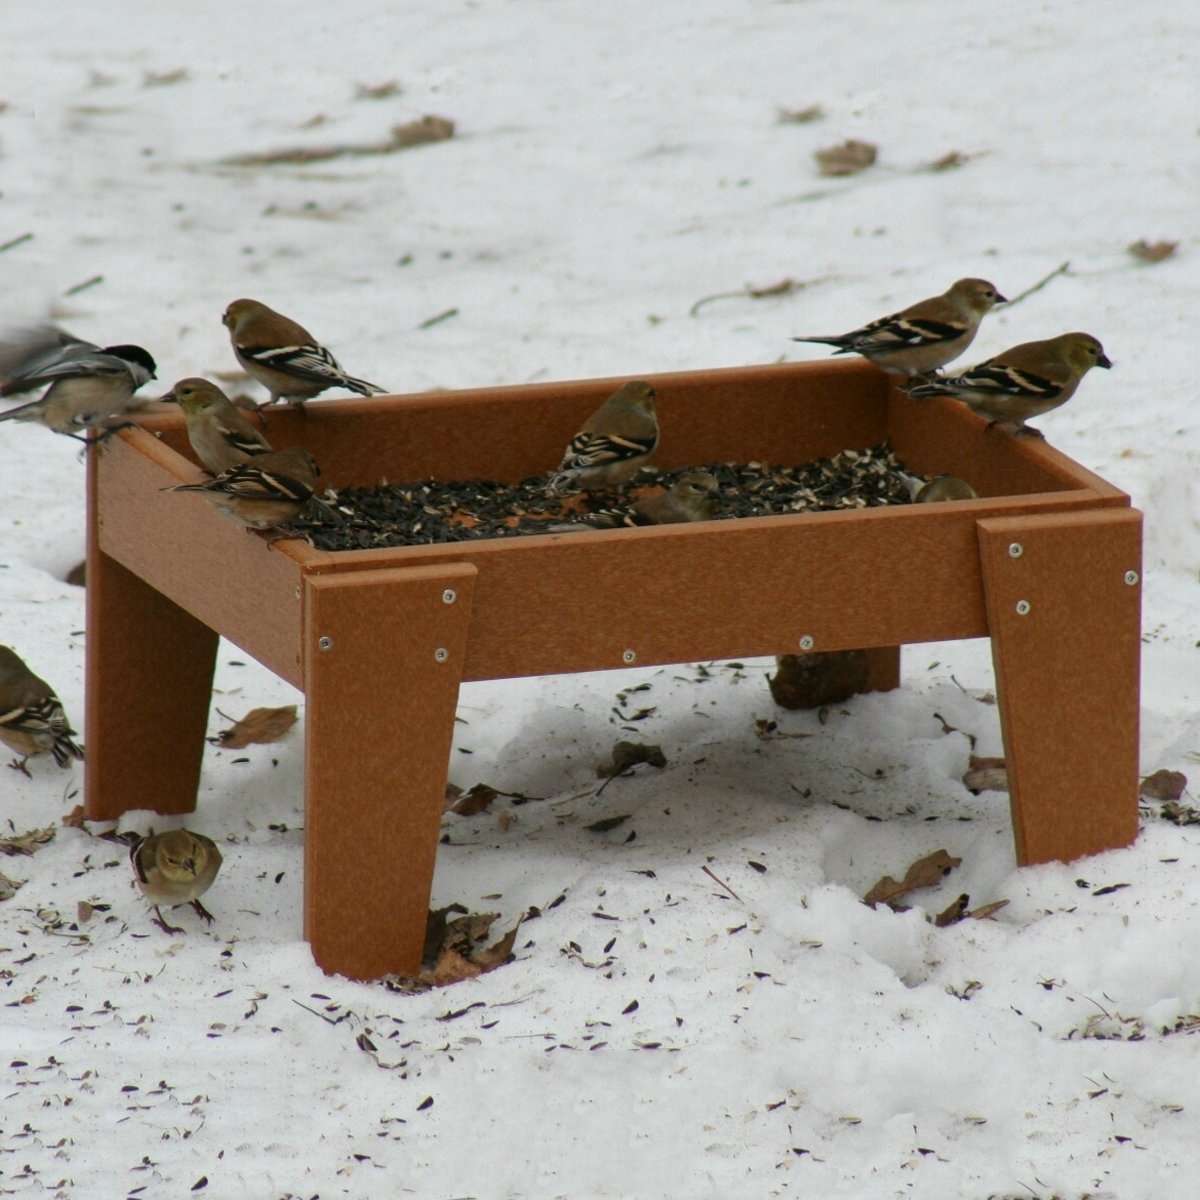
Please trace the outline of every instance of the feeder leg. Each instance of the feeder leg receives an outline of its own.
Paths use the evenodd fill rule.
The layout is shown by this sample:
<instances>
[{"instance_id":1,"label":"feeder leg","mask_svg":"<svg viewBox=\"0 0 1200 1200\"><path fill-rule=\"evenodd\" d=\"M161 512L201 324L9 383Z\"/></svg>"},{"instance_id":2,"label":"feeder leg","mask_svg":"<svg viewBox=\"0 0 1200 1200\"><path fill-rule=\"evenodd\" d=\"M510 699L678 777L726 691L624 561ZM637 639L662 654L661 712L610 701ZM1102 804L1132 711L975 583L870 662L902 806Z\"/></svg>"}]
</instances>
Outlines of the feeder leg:
<instances>
[{"instance_id":1,"label":"feeder leg","mask_svg":"<svg viewBox=\"0 0 1200 1200\"><path fill-rule=\"evenodd\" d=\"M982 571L1008 777L1017 859L1021 865L1057 860L1063 861L1132 843L1137 831L1141 560L1141 513L1116 507L1079 513L984 519L978 523Z\"/></svg>"},{"instance_id":2,"label":"feeder leg","mask_svg":"<svg viewBox=\"0 0 1200 1200\"><path fill-rule=\"evenodd\" d=\"M458 689L462 678L476 568L468 563L318 575L307 577L303 655L306 702L304 930L316 961L325 970L361 980L390 973L414 974L419 970L440 829Z\"/></svg>"},{"instance_id":3,"label":"feeder leg","mask_svg":"<svg viewBox=\"0 0 1200 1200\"><path fill-rule=\"evenodd\" d=\"M133 809L149 809L162 814L183 814L195 809L219 635L100 550L94 494L89 505L86 605L85 752L85 810L89 820L110 821Z\"/></svg>"}]
</instances>

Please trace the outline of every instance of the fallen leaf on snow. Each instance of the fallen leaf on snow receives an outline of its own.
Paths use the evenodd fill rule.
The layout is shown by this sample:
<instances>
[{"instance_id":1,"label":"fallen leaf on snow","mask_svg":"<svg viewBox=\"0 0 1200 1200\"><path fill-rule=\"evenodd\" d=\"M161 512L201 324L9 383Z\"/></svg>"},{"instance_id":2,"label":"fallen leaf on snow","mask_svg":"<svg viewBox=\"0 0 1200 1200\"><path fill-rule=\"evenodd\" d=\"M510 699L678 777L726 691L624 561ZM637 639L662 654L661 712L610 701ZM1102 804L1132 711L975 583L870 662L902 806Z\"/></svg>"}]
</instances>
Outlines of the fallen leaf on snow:
<instances>
[{"instance_id":1,"label":"fallen leaf on snow","mask_svg":"<svg viewBox=\"0 0 1200 1200\"><path fill-rule=\"evenodd\" d=\"M970 755L969 767L962 780L964 786L973 792L990 791L1008 791L1008 785L1005 758Z\"/></svg>"},{"instance_id":2,"label":"fallen leaf on snow","mask_svg":"<svg viewBox=\"0 0 1200 1200\"><path fill-rule=\"evenodd\" d=\"M13 880L0 872L0 901L11 899L14 894L23 886L25 881Z\"/></svg>"},{"instance_id":3,"label":"fallen leaf on snow","mask_svg":"<svg viewBox=\"0 0 1200 1200\"><path fill-rule=\"evenodd\" d=\"M252 743L270 743L279 740L294 724L298 718L296 704L273 708L262 707L253 709L231 727L218 733L216 737L208 740L226 749L241 749Z\"/></svg>"},{"instance_id":4,"label":"fallen leaf on snow","mask_svg":"<svg viewBox=\"0 0 1200 1200\"><path fill-rule=\"evenodd\" d=\"M646 763L660 769L666 767L666 758L659 746L619 740L613 747L611 764L602 764L596 770L601 777L612 777L622 773L641 763Z\"/></svg>"},{"instance_id":5,"label":"fallen leaf on snow","mask_svg":"<svg viewBox=\"0 0 1200 1200\"><path fill-rule=\"evenodd\" d=\"M630 818L630 814L623 814L601 819L582 827L587 831L602 833L618 827Z\"/></svg>"},{"instance_id":6,"label":"fallen leaf on snow","mask_svg":"<svg viewBox=\"0 0 1200 1200\"><path fill-rule=\"evenodd\" d=\"M1161 769L1140 780L1139 795L1150 799L1175 801L1181 797L1187 786L1187 777L1181 772Z\"/></svg>"},{"instance_id":7,"label":"fallen leaf on snow","mask_svg":"<svg viewBox=\"0 0 1200 1200\"><path fill-rule=\"evenodd\" d=\"M422 990L449 985L487 973L506 962L511 955L520 923L520 919L510 931L490 946L482 946L498 913L471 914L462 904L453 904L429 913L422 968L418 975L399 981L403 990ZM450 913L462 914L449 920Z\"/></svg>"},{"instance_id":8,"label":"fallen leaf on snow","mask_svg":"<svg viewBox=\"0 0 1200 1200\"><path fill-rule=\"evenodd\" d=\"M61 826L68 828L83 828L85 825L85 810L83 805L79 804L61 818Z\"/></svg>"},{"instance_id":9,"label":"fallen leaf on snow","mask_svg":"<svg viewBox=\"0 0 1200 1200\"><path fill-rule=\"evenodd\" d=\"M1171 257L1177 251L1178 241L1161 241L1149 243L1144 239L1140 239L1127 247L1128 252L1139 260L1150 263L1156 263Z\"/></svg>"},{"instance_id":10,"label":"fallen leaf on snow","mask_svg":"<svg viewBox=\"0 0 1200 1200\"><path fill-rule=\"evenodd\" d=\"M22 854L31 855L55 838L56 830L54 826L44 828L31 830L21 834L16 834L10 837L0 838L0 852L10 856Z\"/></svg>"},{"instance_id":11,"label":"fallen leaf on snow","mask_svg":"<svg viewBox=\"0 0 1200 1200\"><path fill-rule=\"evenodd\" d=\"M864 897L864 902L872 907L881 902L891 903L907 893L919 888L936 886L954 868L961 864L961 859L951 856L945 849L940 849L915 861L909 868L903 880L898 881L890 876L884 876Z\"/></svg>"},{"instance_id":12,"label":"fallen leaf on snow","mask_svg":"<svg viewBox=\"0 0 1200 1200\"><path fill-rule=\"evenodd\" d=\"M830 176L844 176L858 173L876 162L878 149L875 145L861 140L850 139L838 145L815 151L815 155L821 175Z\"/></svg>"},{"instance_id":13,"label":"fallen leaf on snow","mask_svg":"<svg viewBox=\"0 0 1200 1200\"><path fill-rule=\"evenodd\" d=\"M814 104L798 109L778 108L778 123L795 124L808 124L823 118L825 114L820 104Z\"/></svg>"},{"instance_id":14,"label":"fallen leaf on snow","mask_svg":"<svg viewBox=\"0 0 1200 1200\"><path fill-rule=\"evenodd\" d=\"M457 795L452 802L447 803L445 810L461 816L468 816L475 815L487 809L499 794L497 790L484 783L477 783L465 792Z\"/></svg>"}]
</instances>

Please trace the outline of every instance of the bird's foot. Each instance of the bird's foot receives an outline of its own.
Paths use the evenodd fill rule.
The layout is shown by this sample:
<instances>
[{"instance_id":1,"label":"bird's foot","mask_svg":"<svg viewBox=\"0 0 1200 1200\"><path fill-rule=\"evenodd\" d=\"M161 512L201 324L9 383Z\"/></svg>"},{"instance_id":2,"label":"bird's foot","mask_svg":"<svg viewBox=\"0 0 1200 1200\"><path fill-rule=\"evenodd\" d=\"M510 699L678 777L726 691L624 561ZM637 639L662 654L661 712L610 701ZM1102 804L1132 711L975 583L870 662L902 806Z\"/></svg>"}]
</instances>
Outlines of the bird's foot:
<instances>
[{"instance_id":1,"label":"bird's foot","mask_svg":"<svg viewBox=\"0 0 1200 1200\"><path fill-rule=\"evenodd\" d=\"M170 935L179 934L184 934L186 931L181 927L171 925L164 919L158 906L156 904L153 909L155 915L154 920L155 924L166 933Z\"/></svg>"},{"instance_id":2,"label":"bird's foot","mask_svg":"<svg viewBox=\"0 0 1200 1200\"><path fill-rule=\"evenodd\" d=\"M1014 432L1014 436L1026 436L1044 440L1045 436L1043 432L1035 428L1024 425L1018 425Z\"/></svg>"},{"instance_id":3,"label":"bird's foot","mask_svg":"<svg viewBox=\"0 0 1200 1200\"><path fill-rule=\"evenodd\" d=\"M191 901L190 905L193 909L206 923L211 924L215 918L202 904L198 898Z\"/></svg>"},{"instance_id":4,"label":"bird's foot","mask_svg":"<svg viewBox=\"0 0 1200 1200\"><path fill-rule=\"evenodd\" d=\"M27 765L27 757L17 758L7 764L10 769L17 770L28 778L33 779Z\"/></svg>"}]
</instances>

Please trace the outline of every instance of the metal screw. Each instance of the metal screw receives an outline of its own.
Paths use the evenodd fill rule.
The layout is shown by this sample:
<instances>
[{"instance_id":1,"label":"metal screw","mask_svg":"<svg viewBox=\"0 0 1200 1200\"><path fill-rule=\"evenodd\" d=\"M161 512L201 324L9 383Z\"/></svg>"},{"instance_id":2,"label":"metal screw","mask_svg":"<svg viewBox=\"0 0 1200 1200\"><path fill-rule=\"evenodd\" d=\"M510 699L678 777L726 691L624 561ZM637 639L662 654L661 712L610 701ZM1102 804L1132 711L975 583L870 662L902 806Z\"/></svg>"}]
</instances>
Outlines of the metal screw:
<instances>
[{"instance_id":1,"label":"metal screw","mask_svg":"<svg viewBox=\"0 0 1200 1200\"><path fill-rule=\"evenodd\" d=\"M1019 558L1023 553L1023 547L1021 543L1016 542L1009 544L1008 551L1011 558Z\"/></svg>"},{"instance_id":2,"label":"metal screw","mask_svg":"<svg viewBox=\"0 0 1200 1200\"><path fill-rule=\"evenodd\" d=\"M636 654L634 650L630 649L626 649L622 655L623 662L630 665L636 661Z\"/></svg>"},{"instance_id":3,"label":"metal screw","mask_svg":"<svg viewBox=\"0 0 1200 1200\"><path fill-rule=\"evenodd\" d=\"M805 651L811 651L814 645L814 638L810 635L804 635L800 637L798 645L800 650Z\"/></svg>"},{"instance_id":4,"label":"metal screw","mask_svg":"<svg viewBox=\"0 0 1200 1200\"><path fill-rule=\"evenodd\" d=\"M439 663L445 663L450 657L449 651L444 647L438 647L434 652L435 661Z\"/></svg>"},{"instance_id":5,"label":"metal screw","mask_svg":"<svg viewBox=\"0 0 1200 1200\"><path fill-rule=\"evenodd\" d=\"M1031 606L1027 600L1020 600L1016 602L1015 609L1018 615L1026 615L1030 612Z\"/></svg>"},{"instance_id":6,"label":"metal screw","mask_svg":"<svg viewBox=\"0 0 1200 1200\"><path fill-rule=\"evenodd\" d=\"M1124 582L1128 585L1133 586L1138 583L1140 577L1138 572L1134 570L1128 570L1124 576Z\"/></svg>"},{"instance_id":7,"label":"metal screw","mask_svg":"<svg viewBox=\"0 0 1200 1200\"><path fill-rule=\"evenodd\" d=\"M334 643L332 637L326 636L321 636L317 642L318 649L322 651L328 651L332 649Z\"/></svg>"},{"instance_id":8,"label":"metal screw","mask_svg":"<svg viewBox=\"0 0 1200 1200\"><path fill-rule=\"evenodd\" d=\"M448 605L456 603L457 595L455 590L451 588L446 588L442 594L443 603Z\"/></svg>"}]
</instances>

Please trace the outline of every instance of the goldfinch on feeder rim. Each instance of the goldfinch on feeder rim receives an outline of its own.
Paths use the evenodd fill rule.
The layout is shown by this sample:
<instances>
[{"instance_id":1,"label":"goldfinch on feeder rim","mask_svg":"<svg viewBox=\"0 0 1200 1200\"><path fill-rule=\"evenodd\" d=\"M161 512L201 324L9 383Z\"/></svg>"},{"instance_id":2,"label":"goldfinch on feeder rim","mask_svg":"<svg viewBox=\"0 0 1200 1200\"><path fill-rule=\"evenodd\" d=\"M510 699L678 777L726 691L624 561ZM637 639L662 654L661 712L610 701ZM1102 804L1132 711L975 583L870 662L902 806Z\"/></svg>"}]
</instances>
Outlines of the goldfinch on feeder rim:
<instances>
[{"instance_id":1,"label":"goldfinch on feeder rim","mask_svg":"<svg viewBox=\"0 0 1200 1200\"><path fill-rule=\"evenodd\" d=\"M204 467L216 475L273 449L262 432L225 394L218 386L203 378L193 377L180 380L160 399L178 404L186 419L189 442Z\"/></svg>"},{"instance_id":2,"label":"goldfinch on feeder rim","mask_svg":"<svg viewBox=\"0 0 1200 1200\"><path fill-rule=\"evenodd\" d=\"M347 374L330 352L299 324L254 299L234 300L223 313L222 322L229 329L233 350L240 365L270 391L269 405L281 399L300 404L331 387L341 387L361 395L382 394L386 389Z\"/></svg>"},{"instance_id":3,"label":"goldfinch on feeder rim","mask_svg":"<svg viewBox=\"0 0 1200 1200\"><path fill-rule=\"evenodd\" d=\"M94 440L82 435L85 430L101 430L101 437L121 426L128 411L138 406L133 395L140 386L155 378L156 363L150 354L140 346L123 344L102 348L48 324L13 330L0 337L0 396L12 396L47 387L42 396L0 414L0 421L36 421L55 432L84 442Z\"/></svg>"},{"instance_id":4,"label":"goldfinch on feeder rim","mask_svg":"<svg viewBox=\"0 0 1200 1200\"><path fill-rule=\"evenodd\" d=\"M74 735L58 698L48 684L32 672L24 661L9 646L0 646L0 741L22 757L9 765L29 776L26 759L48 751L60 768L68 766L70 758L83 759L85 752L72 740Z\"/></svg>"},{"instance_id":5,"label":"goldfinch on feeder rim","mask_svg":"<svg viewBox=\"0 0 1200 1200\"><path fill-rule=\"evenodd\" d=\"M1096 337L1082 332L1070 332L1050 339L1020 344L959 375L916 386L908 390L908 395L918 398L949 396L963 402L975 412L989 418L988 429L1000 423L1013 423L1015 433L1041 437L1041 432L1026 426L1025 421L1061 406L1071 398L1083 377L1092 367L1111 368L1112 364Z\"/></svg>"},{"instance_id":6,"label":"goldfinch on feeder rim","mask_svg":"<svg viewBox=\"0 0 1200 1200\"><path fill-rule=\"evenodd\" d=\"M616 487L632 478L653 453L658 443L659 429L655 408L656 390L646 381L631 381L624 384L608 397L571 440L565 451L558 473L549 483L550 491L557 493L573 488L588 490L605 490Z\"/></svg>"},{"instance_id":7,"label":"goldfinch on feeder rim","mask_svg":"<svg viewBox=\"0 0 1200 1200\"><path fill-rule=\"evenodd\" d=\"M920 301L898 312L878 319L843 335L794 337L794 341L834 345L837 354L858 353L885 372L905 375L910 378L929 375L959 356L974 339L982 319L996 303L1004 303L1005 299L989 281L975 278L965 278L957 281L943 294Z\"/></svg>"},{"instance_id":8,"label":"goldfinch on feeder rim","mask_svg":"<svg viewBox=\"0 0 1200 1200\"><path fill-rule=\"evenodd\" d=\"M222 863L222 855L214 842L207 837L184 829L176 829L144 838L131 847L130 858L137 887L153 906L157 924L167 933L183 933L182 928L169 925L162 916L159 906L166 905L172 907L187 903L208 923L214 919L198 899L212 886Z\"/></svg>"},{"instance_id":9,"label":"goldfinch on feeder rim","mask_svg":"<svg viewBox=\"0 0 1200 1200\"><path fill-rule=\"evenodd\" d=\"M195 493L212 504L221 515L252 529L271 529L295 520L313 497L320 472L310 453L297 445L283 450L260 454L202 483L176 485L163 491Z\"/></svg>"}]
</instances>

